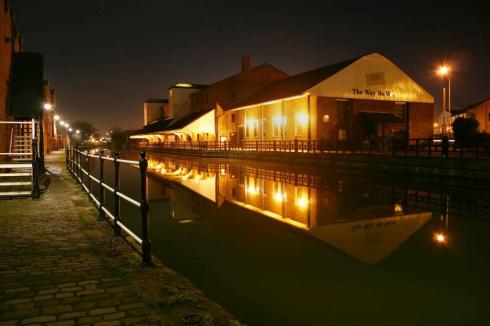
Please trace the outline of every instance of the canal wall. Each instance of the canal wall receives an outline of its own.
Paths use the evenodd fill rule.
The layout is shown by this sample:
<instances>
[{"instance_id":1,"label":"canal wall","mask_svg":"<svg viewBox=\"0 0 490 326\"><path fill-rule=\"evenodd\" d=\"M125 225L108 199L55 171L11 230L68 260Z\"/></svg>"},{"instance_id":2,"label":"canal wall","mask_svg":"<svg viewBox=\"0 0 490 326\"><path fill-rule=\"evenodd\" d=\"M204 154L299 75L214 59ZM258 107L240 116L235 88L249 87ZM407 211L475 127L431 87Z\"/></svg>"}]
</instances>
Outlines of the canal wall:
<instances>
[{"instance_id":1,"label":"canal wall","mask_svg":"<svg viewBox=\"0 0 490 326\"><path fill-rule=\"evenodd\" d=\"M148 152L186 156L209 158L233 159L279 163L320 168L359 170L372 173L379 173L391 175L415 175L420 178L428 177L433 178L456 178L481 181L490 180L490 160L486 159L427 157L354 154L324 153L268 152L226 151L188 151L150 148Z\"/></svg>"}]
</instances>

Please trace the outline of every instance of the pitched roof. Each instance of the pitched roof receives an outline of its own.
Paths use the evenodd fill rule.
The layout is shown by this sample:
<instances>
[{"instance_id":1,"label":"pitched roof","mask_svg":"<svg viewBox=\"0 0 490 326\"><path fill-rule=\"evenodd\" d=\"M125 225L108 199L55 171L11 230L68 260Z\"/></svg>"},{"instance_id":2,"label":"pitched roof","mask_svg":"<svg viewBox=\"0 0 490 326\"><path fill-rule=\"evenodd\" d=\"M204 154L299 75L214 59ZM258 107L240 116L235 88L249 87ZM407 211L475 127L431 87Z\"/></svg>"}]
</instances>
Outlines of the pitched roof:
<instances>
[{"instance_id":1,"label":"pitched roof","mask_svg":"<svg viewBox=\"0 0 490 326\"><path fill-rule=\"evenodd\" d=\"M462 109L458 110L454 110L450 113L453 115L457 115L465 113L482 104L490 100L490 98L487 98L487 99L474 103Z\"/></svg>"},{"instance_id":2,"label":"pitched roof","mask_svg":"<svg viewBox=\"0 0 490 326\"><path fill-rule=\"evenodd\" d=\"M214 109L203 110L205 111L194 112L189 114L185 116L178 120L175 120L170 123L165 130L177 130L182 128L186 126L192 122L196 120L207 113L213 110Z\"/></svg>"},{"instance_id":3,"label":"pitched roof","mask_svg":"<svg viewBox=\"0 0 490 326\"><path fill-rule=\"evenodd\" d=\"M350 65L362 57L357 57L351 59L322 67L275 81L235 105L236 108L246 106L262 103L274 100L300 95L307 90L324 80Z\"/></svg>"},{"instance_id":4,"label":"pitched roof","mask_svg":"<svg viewBox=\"0 0 490 326\"><path fill-rule=\"evenodd\" d=\"M146 125L142 128L134 132L134 134L142 134L156 132L164 130L166 130L167 126L172 122L172 119L165 118L167 119L160 119L150 123Z\"/></svg>"},{"instance_id":5,"label":"pitched roof","mask_svg":"<svg viewBox=\"0 0 490 326\"><path fill-rule=\"evenodd\" d=\"M156 98L150 98L145 100L145 103L168 103L168 99Z\"/></svg>"},{"instance_id":6,"label":"pitched roof","mask_svg":"<svg viewBox=\"0 0 490 326\"><path fill-rule=\"evenodd\" d=\"M248 70L244 72L240 72L215 82L210 86L212 86L243 76L244 76L255 71L266 67L271 68L287 76L287 74L281 70L267 63L264 63L257 66L253 67Z\"/></svg>"}]
</instances>

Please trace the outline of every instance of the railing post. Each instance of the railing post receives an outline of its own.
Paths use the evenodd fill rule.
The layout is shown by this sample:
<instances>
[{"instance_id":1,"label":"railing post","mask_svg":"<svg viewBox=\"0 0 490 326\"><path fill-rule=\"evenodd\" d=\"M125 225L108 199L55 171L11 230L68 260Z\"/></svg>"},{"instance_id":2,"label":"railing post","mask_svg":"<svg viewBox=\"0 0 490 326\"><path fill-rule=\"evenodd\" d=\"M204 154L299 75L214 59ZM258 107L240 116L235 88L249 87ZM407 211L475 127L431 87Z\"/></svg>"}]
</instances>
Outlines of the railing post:
<instances>
[{"instance_id":1,"label":"railing post","mask_svg":"<svg viewBox=\"0 0 490 326\"><path fill-rule=\"evenodd\" d=\"M259 143L260 142L256 141L256 152L260 151L259 150Z\"/></svg>"},{"instance_id":2,"label":"railing post","mask_svg":"<svg viewBox=\"0 0 490 326\"><path fill-rule=\"evenodd\" d=\"M151 245L149 227L149 207L147 199L147 189L146 185L147 175L147 171L148 163L146 157L146 152L142 151L140 154L140 159L139 164L141 179L141 196L140 205L142 224L142 248L143 266L147 266L152 265L151 252Z\"/></svg>"},{"instance_id":3,"label":"railing post","mask_svg":"<svg viewBox=\"0 0 490 326\"><path fill-rule=\"evenodd\" d=\"M295 139L294 142L294 151L297 152L298 152L298 139Z\"/></svg>"},{"instance_id":4,"label":"railing post","mask_svg":"<svg viewBox=\"0 0 490 326\"><path fill-rule=\"evenodd\" d=\"M39 187L38 174L37 153L37 139L33 137L32 142L32 155L31 159L32 163L32 174L31 197L34 198L39 198Z\"/></svg>"},{"instance_id":5,"label":"railing post","mask_svg":"<svg viewBox=\"0 0 490 326\"><path fill-rule=\"evenodd\" d=\"M105 207L105 195L103 183L104 181L104 161L102 158L102 149L99 153L99 178L100 182L99 187L99 203L100 201L99 213L101 218L105 218L105 213L103 209L101 208Z\"/></svg>"},{"instance_id":6,"label":"railing post","mask_svg":"<svg viewBox=\"0 0 490 326\"><path fill-rule=\"evenodd\" d=\"M115 211L114 218L115 216L114 223L114 231L117 236L121 236L121 229L117 222L121 221L120 220L120 199L118 195L116 194L119 192L120 182L120 163L118 160L120 157L119 152L116 152L114 156L114 168L115 172L114 183L114 213Z\"/></svg>"},{"instance_id":7,"label":"railing post","mask_svg":"<svg viewBox=\"0 0 490 326\"><path fill-rule=\"evenodd\" d=\"M90 178L91 174L91 158L89 155L90 152L89 151L86 157L87 161L88 183L88 187L89 191L88 192L89 200L91 200L91 196L90 196L92 188L92 179Z\"/></svg>"},{"instance_id":8,"label":"railing post","mask_svg":"<svg viewBox=\"0 0 490 326\"><path fill-rule=\"evenodd\" d=\"M441 153L443 158L448 158L449 146L449 140L447 136L443 136L445 137L442 137L442 144Z\"/></svg>"}]
</instances>

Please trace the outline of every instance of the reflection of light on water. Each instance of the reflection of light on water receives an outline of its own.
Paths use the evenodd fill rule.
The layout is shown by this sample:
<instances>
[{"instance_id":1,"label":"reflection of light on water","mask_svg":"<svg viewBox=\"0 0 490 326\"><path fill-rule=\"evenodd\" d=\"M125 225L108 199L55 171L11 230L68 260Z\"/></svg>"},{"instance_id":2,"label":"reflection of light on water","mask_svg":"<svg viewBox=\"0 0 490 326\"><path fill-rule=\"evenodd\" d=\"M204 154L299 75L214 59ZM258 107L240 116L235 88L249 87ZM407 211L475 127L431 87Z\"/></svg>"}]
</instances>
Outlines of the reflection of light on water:
<instances>
[{"instance_id":1,"label":"reflection of light on water","mask_svg":"<svg viewBox=\"0 0 490 326\"><path fill-rule=\"evenodd\" d=\"M274 195L274 200L279 201L277 202L286 201L287 197L286 193L276 192Z\"/></svg>"},{"instance_id":2,"label":"reflection of light on water","mask_svg":"<svg viewBox=\"0 0 490 326\"><path fill-rule=\"evenodd\" d=\"M254 195L258 194L260 191L259 187L258 186L256 187L252 185L247 188L247 193Z\"/></svg>"},{"instance_id":3,"label":"reflection of light on water","mask_svg":"<svg viewBox=\"0 0 490 326\"><path fill-rule=\"evenodd\" d=\"M394 206L394 211L395 215L403 214L403 206L401 204L397 203Z\"/></svg>"},{"instance_id":4,"label":"reflection of light on water","mask_svg":"<svg viewBox=\"0 0 490 326\"><path fill-rule=\"evenodd\" d=\"M447 239L446 235L444 233L440 232L436 232L434 235L434 239L437 243L442 244L446 243Z\"/></svg>"},{"instance_id":5,"label":"reflection of light on water","mask_svg":"<svg viewBox=\"0 0 490 326\"><path fill-rule=\"evenodd\" d=\"M296 201L296 205L302 208L308 207L307 206L309 202L307 198L301 197L303 198L301 198Z\"/></svg>"}]
</instances>

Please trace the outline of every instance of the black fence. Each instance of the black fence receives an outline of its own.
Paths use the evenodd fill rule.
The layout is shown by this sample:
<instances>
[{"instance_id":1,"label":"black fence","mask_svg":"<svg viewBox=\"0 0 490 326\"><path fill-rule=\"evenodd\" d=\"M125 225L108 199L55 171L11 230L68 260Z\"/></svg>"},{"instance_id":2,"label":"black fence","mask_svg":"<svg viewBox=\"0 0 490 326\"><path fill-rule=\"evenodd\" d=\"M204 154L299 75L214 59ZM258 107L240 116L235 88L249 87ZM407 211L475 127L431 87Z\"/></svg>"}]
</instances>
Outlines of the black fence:
<instances>
[{"instance_id":1,"label":"black fence","mask_svg":"<svg viewBox=\"0 0 490 326\"><path fill-rule=\"evenodd\" d=\"M101 218L110 218L114 231L117 236L122 236L122 230L137 242L141 247L141 252L144 266L152 265L151 252L151 245L149 227L149 207L147 197L147 170L148 164L145 152L140 152L140 161L121 159L119 153L115 153L114 157L103 156L101 151L98 155L92 154L79 148L66 147L66 164L68 169L86 192L99 210ZM121 178L120 167L121 163L139 167L140 174L140 200L134 199L120 191ZM121 199L134 206L139 208L141 217L141 238L137 235L125 225L121 222ZM105 180L106 175L104 169L106 161L114 166L114 184L112 188ZM112 213L106 203L106 194L108 193L113 196L113 201L114 207ZM92 159L94 159L97 165L98 175L92 174ZM98 194L91 188L93 184L98 185L97 190ZM84 183L88 182L88 186Z\"/></svg>"},{"instance_id":2,"label":"black fence","mask_svg":"<svg viewBox=\"0 0 490 326\"><path fill-rule=\"evenodd\" d=\"M137 147L151 150L165 150L194 153L199 152L227 152L231 151L246 152L308 153L315 154L348 154L381 155L423 157L462 158L490 158L490 144L462 144L447 138L438 139L428 138L400 140L395 139L385 142L372 143L368 142L353 145L343 141L292 140L282 141L278 140L266 141L243 141L239 142L221 141L183 141L150 143L146 142L140 142Z\"/></svg>"}]
</instances>

